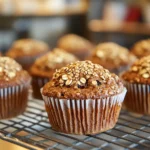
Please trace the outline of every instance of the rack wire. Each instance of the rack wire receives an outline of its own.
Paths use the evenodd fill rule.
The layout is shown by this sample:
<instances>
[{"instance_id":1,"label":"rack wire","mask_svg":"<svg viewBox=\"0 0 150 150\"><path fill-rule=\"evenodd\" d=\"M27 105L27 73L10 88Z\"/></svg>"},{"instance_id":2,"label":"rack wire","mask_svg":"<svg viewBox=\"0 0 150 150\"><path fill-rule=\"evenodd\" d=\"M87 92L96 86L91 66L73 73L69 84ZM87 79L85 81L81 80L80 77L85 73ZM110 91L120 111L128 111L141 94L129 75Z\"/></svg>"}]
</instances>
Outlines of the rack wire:
<instances>
[{"instance_id":1,"label":"rack wire","mask_svg":"<svg viewBox=\"0 0 150 150\"><path fill-rule=\"evenodd\" d=\"M36 149L26 144L35 145L37 148L58 150L62 149L73 150L77 149L78 150L88 150L86 149L95 150L150 150L150 117L145 115L136 117L132 115L128 112L124 110L122 110L118 121L115 127L112 129L102 133L94 135L82 135L82 136L66 134L55 132L51 127L48 121L47 113L45 111L44 105L43 101L35 100L31 99L33 100L29 100L27 109L24 114L12 119L8 120L0 120L0 139L6 140L31 150Z\"/></svg>"}]
</instances>

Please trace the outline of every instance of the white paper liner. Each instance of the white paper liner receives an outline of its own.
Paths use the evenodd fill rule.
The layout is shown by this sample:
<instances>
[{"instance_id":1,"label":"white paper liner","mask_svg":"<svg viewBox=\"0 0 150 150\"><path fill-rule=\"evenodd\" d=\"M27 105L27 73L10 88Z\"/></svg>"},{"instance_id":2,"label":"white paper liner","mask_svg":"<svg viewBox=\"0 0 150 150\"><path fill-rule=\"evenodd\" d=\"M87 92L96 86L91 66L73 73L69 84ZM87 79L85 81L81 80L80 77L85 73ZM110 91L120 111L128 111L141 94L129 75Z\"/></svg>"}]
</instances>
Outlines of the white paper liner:
<instances>
[{"instance_id":1,"label":"white paper liner","mask_svg":"<svg viewBox=\"0 0 150 150\"><path fill-rule=\"evenodd\" d=\"M14 117L24 112L27 105L28 93L28 89L30 85L29 83L24 84L26 85L15 86L11 87L3 88L0 89L0 119L4 119Z\"/></svg>"},{"instance_id":2,"label":"white paper liner","mask_svg":"<svg viewBox=\"0 0 150 150\"><path fill-rule=\"evenodd\" d=\"M46 110L48 114L50 123L55 130L58 131L66 133L79 134L92 134L102 132L107 130L113 128L117 121L120 111L122 103L124 99L126 93L126 89L123 89L125 90L121 93L117 95L105 98L99 99L95 99L77 100L63 99L59 99L42 95L45 102ZM42 93L42 88L41 91Z\"/></svg>"},{"instance_id":3,"label":"white paper liner","mask_svg":"<svg viewBox=\"0 0 150 150\"><path fill-rule=\"evenodd\" d=\"M46 83L50 81L50 79L45 77L46 78L42 77L32 76L32 85L33 93L33 97L37 99L42 99L42 96L40 90Z\"/></svg>"},{"instance_id":4,"label":"white paper liner","mask_svg":"<svg viewBox=\"0 0 150 150\"><path fill-rule=\"evenodd\" d=\"M128 91L125 99L124 104L128 110L132 111L136 113L143 114L150 114L150 85L139 84L135 84L127 82L124 81L126 87Z\"/></svg>"}]
</instances>

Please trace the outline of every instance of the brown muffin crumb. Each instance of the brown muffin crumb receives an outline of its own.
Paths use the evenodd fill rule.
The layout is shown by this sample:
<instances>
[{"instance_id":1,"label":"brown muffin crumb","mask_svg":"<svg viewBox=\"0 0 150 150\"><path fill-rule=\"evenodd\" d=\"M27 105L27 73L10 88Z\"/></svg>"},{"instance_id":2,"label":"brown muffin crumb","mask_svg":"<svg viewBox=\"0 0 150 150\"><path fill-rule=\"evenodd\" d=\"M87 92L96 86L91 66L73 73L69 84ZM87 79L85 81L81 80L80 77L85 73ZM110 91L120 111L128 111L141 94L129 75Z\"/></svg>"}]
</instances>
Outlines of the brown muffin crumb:
<instances>
[{"instance_id":1,"label":"brown muffin crumb","mask_svg":"<svg viewBox=\"0 0 150 150\"><path fill-rule=\"evenodd\" d=\"M17 62L10 58L6 57L0 57L0 80L4 80L9 81L9 80L14 78L16 75L18 71L22 70L21 64L20 66Z\"/></svg>"},{"instance_id":2,"label":"brown muffin crumb","mask_svg":"<svg viewBox=\"0 0 150 150\"><path fill-rule=\"evenodd\" d=\"M94 64L90 61L77 61L66 66L55 72L51 81L44 86L43 91L43 95L55 97L80 99L105 97L110 95L114 95L122 92L123 88L123 85L121 81L116 74L111 74L108 70L97 64Z\"/></svg>"},{"instance_id":3,"label":"brown muffin crumb","mask_svg":"<svg viewBox=\"0 0 150 150\"><path fill-rule=\"evenodd\" d=\"M134 55L130 53L128 49L117 44L112 42L105 42L107 43L102 43L98 45L95 49L95 50L92 55L89 59L94 63L95 63L99 64L106 68L112 70L110 69L115 69L120 67L122 66L126 66L132 64L136 59L136 57Z\"/></svg>"},{"instance_id":4,"label":"brown muffin crumb","mask_svg":"<svg viewBox=\"0 0 150 150\"><path fill-rule=\"evenodd\" d=\"M137 83L150 84L150 56L145 56L147 57L144 57L139 60L133 64L129 71L125 72L122 76L123 79L130 82Z\"/></svg>"},{"instance_id":5,"label":"brown muffin crumb","mask_svg":"<svg viewBox=\"0 0 150 150\"><path fill-rule=\"evenodd\" d=\"M134 45L131 50L133 54L134 54L139 58L150 55L150 39L146 39L148 40L142 40L134 44Z\"/></svg>"}]
</instances>

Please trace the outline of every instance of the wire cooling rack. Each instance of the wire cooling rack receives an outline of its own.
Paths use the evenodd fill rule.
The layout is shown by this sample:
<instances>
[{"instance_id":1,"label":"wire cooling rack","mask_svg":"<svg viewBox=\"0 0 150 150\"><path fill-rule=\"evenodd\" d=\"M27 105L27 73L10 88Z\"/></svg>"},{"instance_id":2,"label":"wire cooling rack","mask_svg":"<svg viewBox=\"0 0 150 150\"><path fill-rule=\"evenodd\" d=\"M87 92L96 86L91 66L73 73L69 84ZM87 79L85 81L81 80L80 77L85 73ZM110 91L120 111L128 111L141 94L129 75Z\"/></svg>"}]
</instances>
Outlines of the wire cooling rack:
<instances>
[{"instance_id":1,"label":"wire cooling rack","mask_svg":"<svg viewBox=\"0 0 150 150\"><path fill-rule=\"evenodd\" d=\"M59 150L57 149L73 150L77 149L78 150L123 150L150 150L150 116L141 116L136 117L132 115L126 111L122 110L118 121L115 127L108 131L99 134L87 136L85 135L81 136L65 134L59 133L54 131L49 124L46 112L45 113L44 105L43 101L35 100L29 100L28 104L28 108L24 114L12 119L8 120L4 120L0 121L0 139L6 140L10 142L14 143L28 149L35 149L26 144L35 145L37 148Z\"/></svg>"}]
</instances>

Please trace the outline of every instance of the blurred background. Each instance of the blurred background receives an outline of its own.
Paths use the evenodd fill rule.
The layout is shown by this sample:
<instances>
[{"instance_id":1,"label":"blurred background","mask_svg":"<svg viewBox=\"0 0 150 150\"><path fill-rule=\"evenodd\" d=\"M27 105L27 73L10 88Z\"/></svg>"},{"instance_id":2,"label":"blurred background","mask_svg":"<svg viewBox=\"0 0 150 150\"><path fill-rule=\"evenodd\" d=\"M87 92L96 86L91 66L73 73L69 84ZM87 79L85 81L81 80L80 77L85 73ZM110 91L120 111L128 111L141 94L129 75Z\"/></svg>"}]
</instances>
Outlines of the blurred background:
<instances>
[{"instance_id":1,"label":"blurred background","mask_svg":"<svg viewBox=\"0 0 150 150\"><path fill-rule=\"evenodd\" d=\"M150 37L150 0L86 0L0 0L0 49L3 53L8 49L14 40L22 38L28 38L28 37L45 41L51 46L49 47L54 47L58 38L67 33L75 33L84 37L91 40L93 43L97 43L105 41L112 41L127 47L130 48L134 42L138 41L138 40Z\"/></svg>"}]
</instances>

